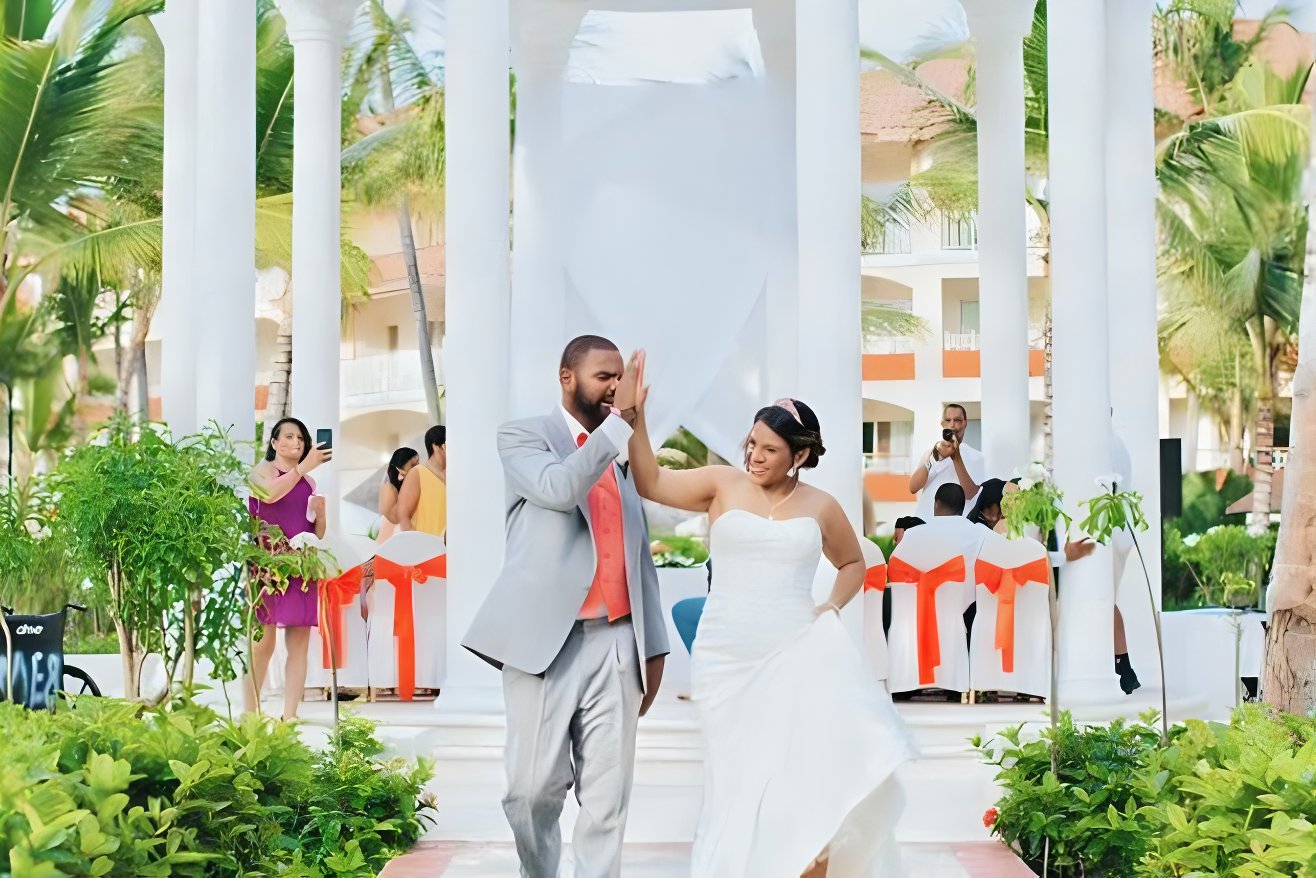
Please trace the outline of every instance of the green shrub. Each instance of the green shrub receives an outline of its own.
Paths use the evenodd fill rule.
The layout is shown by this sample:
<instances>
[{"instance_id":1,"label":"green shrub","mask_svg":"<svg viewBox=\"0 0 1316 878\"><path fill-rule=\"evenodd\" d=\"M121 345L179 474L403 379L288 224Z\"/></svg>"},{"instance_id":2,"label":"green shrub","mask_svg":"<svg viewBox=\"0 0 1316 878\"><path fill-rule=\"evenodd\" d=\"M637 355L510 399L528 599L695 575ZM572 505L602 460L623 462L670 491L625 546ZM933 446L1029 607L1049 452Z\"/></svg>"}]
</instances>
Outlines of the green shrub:
<instances>
[{"instance_id":1,"label":"green shrub","mask_svg":"<svg viewBox=\"0 0 1316 878\"><path fill-rule=\"evenodd\" d=\"M1220 524L1242 523L1246 515L1240 514L1226 515L1226 508L1249 494L1253 486L1249 477L1231 471L1227 472L1217 488L1218 478L1216 471L1185 473L1182 478L1182 511L1180 516L1170 520L1183 535L1202 533Z\"/></svg>"},{"instance_id":2,"label":"green shrub","mask_svg":"<svg viewBox=\"0 0 1316 878\"><path fill-rule=\"evenodd\" d=\"M889 560L895 548L895 542L894 535L869 535L868 539L879 547L883 554L884 558Z\"/></svg>"},{"instance_id":3,"label":"green shrub","mask_svg":"<svg viewBox=\"0 0 1316 878\"><path fill-rule=\"evenodd\" d=\"M1169 749L1150 753L1143 773L1146 793L1156 801L1141 809L1138 820L1149 828L1150 845L1138 874L1145 876L1239 876L1245 878L1316 875L1316 720L1272 713L1255 704L1239 708L1230 724L1190 721Z\"/></svg>"},{"instance_id":4,"label":"green shrub","mask_svg":"<svg viewBox=\"0 0 1316 878\"><path fill-rule=\"evenodd\" d=\"M1078 727L1066 713L1056 731L1058 772L1050 770L1052 731L1044 729L1041 740L1022 742L1019 728L1009 729L987 745L974 741L990 764L997 765L1004 796L983 820L1039 874L1049 839L1049 875L1059 878L1127 878L1134 875L1144 878L1313 878L1316 866L1316 720L1275 713L1255 704L1237 710L1229 724L1194 721L1172 728L1170 745L1158 747L1159 733L1150 716L1135 724Z\"/></svg>"},{"instance_id":5,"label":"green shrub","mask_svg":"<svg viewBox=\"0 0 1316 878\"><path fill-rule=\"evenodd\" d=\"M1023 742L1020 727L1009 728L987 745L975 741L988 763L1001 767L997 778L1006 794L984 817L984 823L1040 875L1044 858L1048 859L1048 874L1054 878L1129 878L1149 843L1147 824L1138 819L1139 810L1149 803L1139 773L1149 754L1158 746L1161 732L1151 715L1132 725L1119 720L1107 726L1078 726L1066 711L1055 729L1045 728L1040 739ZM1051 741L1057 746L1057 771L1051 771Z\"/></svg>"},{"instance_id":6,"label":"green shrub","mask_svg":"<svg viewBox=\"0 0 1316 878\"><path fill-rule=\"evenodd\" d=\"M1220 525L1203 533L1186 537L1179 551L1180 557L1192 570L1206 603L1217 606L1248 606L1258 603L1261 587L1267 575L1273 558L1277 534L1270 530L1254 535L1241 525Z\"/></svg>"},{"instance_id":7,"label":"green shrub","mask_svg":"<svg viewBox=\"0 0 1316 878\"><path fill-rule=\"evenodd\" d=\"M178 702L167 710L109 699L81 698L75 708L52 716L0 703L0 854L0 874L3 878L77 876L196 876L285 875L374 875L389 858L409 848L422 833L425 816L416 799L432 771L427 763L378 762L380 748L365 720L348 720L339 739L318 755L301 742L294 726L253 717L230 723L204 707Z\"/></svg>"},{"instance_id":8,"label":"green shrub","mask_svg":"<svg viewBox=\"0 0 1316 878\"><path fill-rule=\"evenodd\" d=\"M709 558L709 553L703 542L696 538L671 535L655 538L650 547L654 562L657 567L688 568L703 566Z\"/></svg>"}]
</instances>

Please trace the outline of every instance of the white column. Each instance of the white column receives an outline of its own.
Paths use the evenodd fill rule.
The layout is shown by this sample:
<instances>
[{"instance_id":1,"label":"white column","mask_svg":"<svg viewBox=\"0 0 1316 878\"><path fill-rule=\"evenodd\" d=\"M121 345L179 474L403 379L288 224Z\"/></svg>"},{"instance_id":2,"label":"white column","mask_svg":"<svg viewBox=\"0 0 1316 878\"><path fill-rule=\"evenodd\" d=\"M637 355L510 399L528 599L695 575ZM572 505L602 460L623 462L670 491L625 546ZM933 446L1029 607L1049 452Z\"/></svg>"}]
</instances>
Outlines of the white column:
<instances>
[{"instance_id":1,"label":"white column","mask_svg":"<svg viewBox=\"0 0 1316 878\"><path fill-rule=\"evenodd\" d=\"M231 430L234 440L246 441L254 438L255 332L255 146L256 0L198 0L198 109L196 186L194 320L197 357L196 388L197 417L202 426L212 420Z\"/></svg>"},{"instance_id":2,"label":"white column","mask_svg":"<svg viewBox=\"0 0 1316 878\"><path fill-rule=\"evenodd\" d=\"M557 375L561 351L572 334L566 326L566 288L561 245L557 232L562 136L562 96L571 45L586 9L578 4L541 4L532 2L518 3L517 27L511 53L517 78L517 116L513 163L515 240L512 256L512 288L510 318L511 359L509 413L514 418L547 412L561 394Z\"/></svg>"},{"instance_id":3,"label":"white column","mask_svg":"<svg viewBox=\"0 0 1316 878\"><path fill-rule=\"evenodd\" d=\"M768 193L770 217L765 230L769 243L768 273L765 288L765 402L799 392L797 319L799 296L797 193L791 186L771 186ZM764 60L765 73L762 85L767 91L771 117L771 139L767 147L771 171L782 180L788 180L796 173L796 105L797 67L794 11L789 5L771 0L757 0L753 10L753 19Z\"/></svg>"},{"instance_id":4,"label":"white column","mask_svg":"<svg viewBox=\"0 0 1316 878\"><path fill-rule=\"evenodd\" d=\"M293 320L290 412L308 425L313 437L319 428L331 429L337 445L340 429L341 250L340 237L341 174L340 170L342 41L360 0L278 0L294 50L294 155L292 257ZM317 491L325 496L330 527L340 526L341 489L336 465L331 464L316 471Z\"/></svg>"},{"instance_id":5,"label":"white column","mask_svg":"<svg viewBox=\"0 0 1316 878\"><path fill-rule=\"evenodd\" d=\"M1159 367L1157 321L1155 200L1156 196L1152 22L1155 0L1106 0L1107 41L1105 66L1108 88L1120 98L1107 103L1107 264L1109 289L1111 387L1120 389L1113 397L1113 430L1124 442L1132 462L1132 472L1121 473L1128 486L1142 493L1149 529L1138 537L1148 559L1159 559L1161 540L1159 444ZM1161 597L1160 564L1148 563L1154 595Z\"/></svg>"},{"instance_id":6,"label":"white column","mask_svg":"<svg viewBox=\"0 0 1316 878\"><path fill-rule=\"evenodd\" d=\"M197 354L194 326L199 309L195 293L194 251L198 170L197 158L198 90L198 8L194 3L174 2L153 20L165 49L163 232L163 272L160 317L162 329L162 355L161 384L163 416L176 438L198 430L196 390Z\"/></svg>"},{"instance_id":7,"label":"white column","mask_svg":"<svg viewBox=\"0 0 1316 878\"><path fill-rule=\"evenodd\" d=\"M509 150L509 0L448 0L447 15L446 124L447 133L446 234L447 260L445 373L447 380L449 435L449 472L448 687L498 686L498 678L491 669L460 646L460 641L502 563L504 523L502 469L496 446L496 431L506 413L509 384Z\"/></svg>"},{"instance_id":8,"label":"white column","mask_svg":"<svg viewBox=\"0 0 1316 878\"><path fill-rule=\"evenodd\" d=\"M1105 168L1106 92L1100 71L1106 66L1104 5L1092 3L1052 3L1049 22L1050 137L1050 190L1054 305L1054 473L1071 512L1099 491L1095 481L1111 468L1110 385L1108 337ZM1114 597L1111 551L1099 547L1092 556L1062 568L1060 592L1060 694L1061 704L1120 698L1113 666L1112 638Z\"/></svg>"},{"instance_id":9,"label":"white column","mask_svg":"<svg viewBox=\"0 0 1316 878\"><path fill-rule=\"evenodd\" d=\"M911 441L911 468L929 451L941 434L941 422L945 404L956 400L943 399L939 394L942 385L944 333L943 278L922 268L912 280L911 291L912 313L924 321L928 330L928 338L915 342L915 372L918 385L923 388L937 388L937 394L919 393L913 406L913 431Z\"/></svg>"},{"instance_id":10,"label":"white column","mask_svg":"<svg viewBox=\"0 0 1316 878\"><path fill-rule=\"evenodd\" d=\"M808 476L809 481L836 496L857 529L862 522L862 404L860 294L861 280L856 226L860 205L859 67L857 0L796 0L796 147L799 274L798 320L799 342L799 388L794 394L817 412L828 451L819 468Z\"/></svg>"},{"instance_id":11,"label":"white column","mask_svg":"<svg viewBox=\"0 0 1316 878\"><path fill-rule=\"evenodd\" d=\"M1030 460L1027 243L1025 192L1023 39L1032 27L1033 0L963 0L975 43L977 101L979 280L981 332L981 387L983 444L989 474L1008 474Z\"/></svg>"}]
</instances>

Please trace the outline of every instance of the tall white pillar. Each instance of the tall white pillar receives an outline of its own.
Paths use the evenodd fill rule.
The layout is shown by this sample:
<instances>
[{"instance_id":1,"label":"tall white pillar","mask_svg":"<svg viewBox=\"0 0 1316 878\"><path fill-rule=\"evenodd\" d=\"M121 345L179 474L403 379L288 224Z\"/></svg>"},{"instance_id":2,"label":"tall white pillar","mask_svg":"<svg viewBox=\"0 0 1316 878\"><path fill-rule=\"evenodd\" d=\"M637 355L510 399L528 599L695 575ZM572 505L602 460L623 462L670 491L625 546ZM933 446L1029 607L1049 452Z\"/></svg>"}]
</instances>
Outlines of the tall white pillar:
<instances>
[{"instance_id":1,"label":"tall white pillar","mask_svg":"<svg viewBox=\"0 0 1316 878\"><path fill-rule=\"evenodd\" d=\"M768 272L764 291L766 328L765 397L763 403L799 392L797 319L800 286L797 208L797 193L791 186L771 186L767 194L768 221L764 230L769 242ZM790 7L775 0L758 0L753 7L753 19L764 61L764 76L761 84L766 90L770 116L771 136L765 147L772 172L778 179L789 180L796 172L796 105L797 65L794 16Z\"/></svg>"},{"instance_id":2,"label":"tall white pillar","mask_svg":"<svg viewBox=\"0 0 1316 878\"><path fill-rule=\"evenodd\" d=\"M1111 387L1120 389L1113 397L1113 428L1128 450L1133 471L1122 473L1126 485L1142 493L1149 529L1138 537L1148 558L1159 559L1161 539L1159 443L1159 366L1157 328L1154 97L1152 23L1155 0L1106 0L1107 41L1105 66L1108 88L1120 98L1107 103L1107 264L1109 288ZM1148 564L1154 595L1161 598L1160 564Z\"/></svg>"},{"instance_id":3,"label":"tall white pillar","mask_svg":"<svg viewBox=\"0 0 1316 878\"><path fill-rule=\"evenodd\" d=\"M291 391L291 413L306 423L313 436L318 429L329 428L337 439L340 429L341 250L340 235L341 175L340 171L342 39L361 0L278 0L294 50L294 170L291 290L293 295ZM336 465L331 464L316 471L317 491L325 496L330 527L340 526L341 489Z\"/></svg>"},{"instance_id":4,"label":"tall white pillar","mask_svg":"<svg viewBox=\"0 0 1316 878\"><path fill-rule=\"evenodd\" d=\"M194 258L198 169L197 157L198 93L198 7L194 3L172 2L165 12L152 18L164 46L165 85L164 104L163 265L162 294L159 311L162 329L161 374L163 416L176 438L198 430L196 387L197 373L197 340L194 328L202 308L196 296Z\"/></svg>"},{"instance_id":5,"label":"tall white pillar","mask_svg":"<svg viewBox=\"0 0 1316 878\"><path fill-rule=\"evenodd\" d=\"M566 286L562 244L557 233L562 137L562 103L566 68L571 46L586 9L577 3L542 4L534 0L523 0L514 5L517 12L512 54L517 80L517 113L513 165L515 241L512 256L512 303L510 314L510 347L513 367L510 374L509 414L515 418L547 412L559 397L558 367L561 353L570 336L566 324Z\"/></svg>"},{"instance_id":6,"label":"tall white pillar","mask_svg":"<svg viewBox=\"0 0 1316 878\"><path fill-rule=\"evenodd\" d=\"M1050 195L1052 235L1054 448L1055 476L1070 510L1099 491L1096 481L1111 469L1110 386L1108 331L1106 226L1106 80L1100 73L1106 65L1104 4L1088 3L1052 3L1048 25L1050 101ZM1062 568L1060 592L1060 697L1063 704L1121 697L1113 667L1112 639L1114 596L1111 550L1099 547L1093 555Z\"/></svg>"},{"instance_id":7,"label":"tall white pillar","mask_svg":"<svg viewBox=\"0 0 1316 878\"><path fill-rule=\"evenodd\" d=\"M256 0L196 0L198 19L198 97L195 241L195 305L192 309L197 353L196 389L197 417L202 426L212 420L231 430L234 440L249 441L255 435L255 152Z\"/></svg>"},{"instance_id":8,"label":"tall white pillar","mask_svg":"<svg viewBox=\"0 0 1316 878\"><path fill-rule=\"evenodd\" d=\"M819 468L808 476L811 482L835 496L858 529L862 521L862 416L860 274L857 228L861 197L858 12L856 0L796 0L796 189L798 224L799 281L798 314L799 389L794 394L817 412L828 451Z\"/></svg>"},{"instance_id":9,"label":"tall white pillar","mask_svg":"<svg viewBox=\"0 0 1316 878\"><path fill-rule=\"evenodd\" d=\"M1030 410L1029 405L1027 237L1025 200L1024 81L1022 41L1032 26L1034 0L963 0L975 43L977 101L979 280L981 335L981 383L983 443L989 475L1008 474L1030 460Z\"/></svg>"},{"instance_id":10,"label":"tall white pillar","mask_svg":"<svg viewBox=\"0 0 1316 878\"><path fill-rule=\"evenodd\" d=\"M447 10L446 128L447 132L446 233L447 262L445 367L449 425L449 479L448 680L445 688L498 685L498 678L489 667L461 647L459 643L502 563L504 518L501 465L496 446L496 431L506 414L509 386L509 224L510 192L509 15L508 0L449 0Z\"/></svg>"}]
</instances>

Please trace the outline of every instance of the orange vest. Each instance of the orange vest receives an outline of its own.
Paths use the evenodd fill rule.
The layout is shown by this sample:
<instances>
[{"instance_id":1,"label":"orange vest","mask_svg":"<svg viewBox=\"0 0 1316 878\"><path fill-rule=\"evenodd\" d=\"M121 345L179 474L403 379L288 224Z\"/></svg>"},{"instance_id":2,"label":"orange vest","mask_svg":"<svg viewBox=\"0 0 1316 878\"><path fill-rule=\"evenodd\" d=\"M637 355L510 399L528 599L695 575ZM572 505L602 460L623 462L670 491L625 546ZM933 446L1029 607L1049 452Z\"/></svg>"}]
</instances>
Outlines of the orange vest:
<instances>
[{"instance_id":1,"label":"orange vest","mask_svg":"<svg viewBox=\"0 0 1316 878\"><path fill-rule=\"evenodd\" d=\"M614 466L610 465L591 489L587 499L596 551L596 572L586 599L577 618L584 619L607 618L612 622L631 613L626 574L622 503ZM584 444L588 434L581 433L577 438L578 447Z\"/></svg>"}]
</instances>

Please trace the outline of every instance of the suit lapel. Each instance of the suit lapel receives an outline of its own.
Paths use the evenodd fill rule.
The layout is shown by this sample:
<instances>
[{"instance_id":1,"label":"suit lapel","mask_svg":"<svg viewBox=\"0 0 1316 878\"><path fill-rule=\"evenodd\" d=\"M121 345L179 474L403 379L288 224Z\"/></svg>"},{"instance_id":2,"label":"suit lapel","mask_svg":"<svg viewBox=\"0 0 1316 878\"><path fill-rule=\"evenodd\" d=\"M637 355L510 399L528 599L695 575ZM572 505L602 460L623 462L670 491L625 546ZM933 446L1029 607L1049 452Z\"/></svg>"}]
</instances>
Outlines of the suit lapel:
<instances>
[{"instance_id":1,"label":"suit lapel","mask_svg":"<svg viewBox=\"0 0 1316 878\"><path fill-rule=\"evenodd\" d=\"M576 437L571 436L561 412L556 409L547 416L545 434L550 447L557 455L559 459L564 460L577 451ZM587 523L592 527L587 498L584 498L577 504Z\"/></svg>"}]
</instances>

